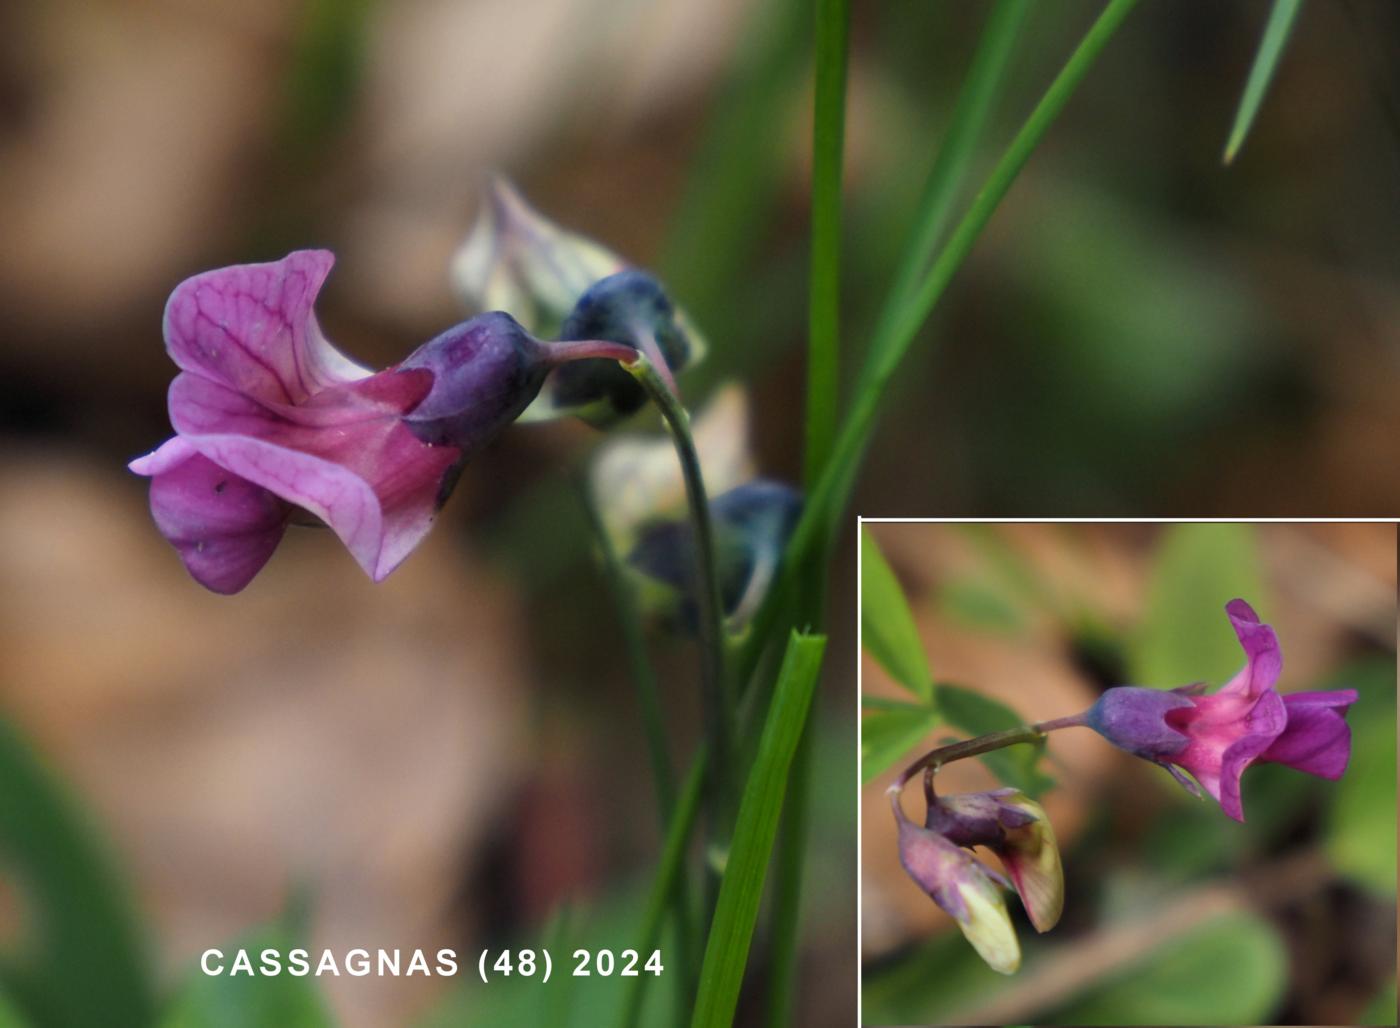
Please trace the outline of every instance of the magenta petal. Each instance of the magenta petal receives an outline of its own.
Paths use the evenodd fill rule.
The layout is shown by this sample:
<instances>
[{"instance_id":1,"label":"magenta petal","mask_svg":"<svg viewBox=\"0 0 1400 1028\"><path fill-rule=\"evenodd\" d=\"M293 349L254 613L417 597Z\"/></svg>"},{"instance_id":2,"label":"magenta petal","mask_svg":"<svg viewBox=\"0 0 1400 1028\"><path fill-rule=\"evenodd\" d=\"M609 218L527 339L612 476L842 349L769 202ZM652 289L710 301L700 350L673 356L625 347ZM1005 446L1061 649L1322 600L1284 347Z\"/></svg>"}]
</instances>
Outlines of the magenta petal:
<instances>
[{"instance_id":1,"label":"magenta petal","mask_svg":"<svg viewBox=\"0 0 1400 1028\"><path fill-rule=\"evenodd\" d=\"M450 446L433 447L419 441L396 416L365 416L339 425L334 431L290 421L268 407L207 379L184 373L173 382L170 391L170 420L182 437L207 458L325 520L372 579L381 580L400 563L427 532L437 511L444 479L460 457L460 451Z\"/></svg>"},{"instance_id":2,"label":"magenta petal","mask_svg":"<svg viewBox=\"0 0 1400 1028\"><path fill-rule=\"evenodd\" d=\"M1238 638L1246 654L1247 662L1244 668L1216 693L1239 693L1252 698L1273 687L1281 674L1282 666L1281 649L1272 626L1261 623L1257 615L1247 602L1241 599L1234 599L1225 606Z\"/></svg>"},{"instance_id":3,"label":"magenta petal","mask_svg":"<svg viewBox=\"0 0 1400 1028\"><path fill-rule=\"evenodd\" d=\"M168 352L181 369L224 384L261 401L297 405L321 390L367 377L369 372L341 355L323 338L313 311L314 302L335 258L327 251L298 251L277 262L240 265L209 271L184 280L173 292L165 309L164 330Z\"/></svg>"},{"instance_id":4,"label":"magenta petal","mask_svg":"<svg viewBox=\"0 0 1400 1028\"><path fill-rule=\"evenodd\" d=\"M1267 691L1261 697L1241 727L1242 735L1222 753L1216 797L1227 814L1238 821L1244 822L1240 780L1245 769L1260 758L1285 728L1288 716L1281 698L1275 692Z\"/></svg>"},{"instance_id":5,"label":"magenta petal","mask_svg":"<svg viewBox=\"0 0 1400 1028\"><path fill-rule=\"evenodd\" d=\"M1351 740L1350 728L1344 719L1345 709L1355 702L1358 695L1354 689L1293 694L1282 697L1288 712L1288 721L1285 730L1262 755L1261 760L1282 763L1297 770L1333 780L1340 778L1349 763Z\"/></svg>"},{"instance_id":6,"label":"magenta petal","mask_svg":"<svg viewBox=\"0 0 1400 1028\"><path fill-rule=\"evenodd\" d=\"M167 459L153 474L149 504L158 530L175 546L192 577L212 591L225 594L241 591L268 560L283 536L290 508L267 490L224 469L190 449L185 459L176 463L169 459L177 438L146 459L148 466L154 466L156 455L165 452Z\"/></svg>"}]
</instances>

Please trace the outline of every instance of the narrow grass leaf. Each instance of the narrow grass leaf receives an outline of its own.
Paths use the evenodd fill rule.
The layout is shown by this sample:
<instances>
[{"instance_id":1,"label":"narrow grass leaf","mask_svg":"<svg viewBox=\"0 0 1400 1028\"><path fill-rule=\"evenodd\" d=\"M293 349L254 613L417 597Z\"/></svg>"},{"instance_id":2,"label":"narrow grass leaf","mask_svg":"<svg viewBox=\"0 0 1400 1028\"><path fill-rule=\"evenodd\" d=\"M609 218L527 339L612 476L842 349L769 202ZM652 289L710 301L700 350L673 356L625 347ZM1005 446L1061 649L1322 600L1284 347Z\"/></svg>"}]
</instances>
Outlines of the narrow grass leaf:
<instances>
[{"instance_id":1,"label":"narrow grass leaf","mask_svg":"<svg viewBox=\"0 0 1400 1028\"><path fill-rule=\"evenodd\" d=\"M1275 0L1249 74L1223 155L1223 163L1229 164L1233 162L1251 129L1264 97L1277 69L1278 64L1302 5L1302 0Z\"/></svg>"},{"instance_id":2,"label":"narrow grass leaf","mask_svg":"<svg viewBox=\"0 0 1400 1028\"><path fill-rule=\"evenodd\" d=\"M869 530L865 529L862 534L861 594L860 599L863 646L896 681L922 700L927 701L933 697L932 678L914 620L902 587Z\"/></svg>"},{"instance_id":3,"label":"narrow grass leaf","mask_svg":"<svg viewBox=\"0 0 1400 1028\"><path fill-rule=\"evenodd\" d=\"M789 768L807 719L826 641L824 636L791 634L755 760L745 788L703 960L692 1028L727 1028L733 1021L788 781Z\"/></svg>"}]
</instances>

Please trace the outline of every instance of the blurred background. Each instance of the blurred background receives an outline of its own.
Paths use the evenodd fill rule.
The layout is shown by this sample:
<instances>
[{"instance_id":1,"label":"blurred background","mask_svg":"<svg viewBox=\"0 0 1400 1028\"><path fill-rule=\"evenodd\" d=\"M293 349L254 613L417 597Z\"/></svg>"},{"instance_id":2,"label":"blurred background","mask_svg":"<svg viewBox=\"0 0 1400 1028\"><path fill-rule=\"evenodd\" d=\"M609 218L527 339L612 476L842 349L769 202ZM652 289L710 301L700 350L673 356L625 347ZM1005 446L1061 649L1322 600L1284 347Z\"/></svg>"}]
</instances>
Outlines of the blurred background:
<instances>
[{"instance_id":1,"label":"blurred background","mask_svg":"<svg viewBox=\"0 0 1400 1028\"><path fill-rule=\"evenodd\" d=\"M862 797L862 940L864 1024L1395 1024L1396 945L1396 529L1391 524L1101 524L941 525L872 524L872 536L903 584L934 680L948 693L943 724L915 731L889 755L881 753L867 712L863 762L889 768L867 778ZM1342 779L1331 783L1274 763L1249 768L1243 778L1244 825L1229 819L1214 800L1190 797L1166 772L1115 748L1086 728L1053 732L1038 767L1031 746L999 751L1022 781L968 759L939 772L941 795L1034 781L1059 842L1065 871L1065 913L1056 928L1038 937L1013 896L1007 903L1023 947L1023 967L1009 979L989 970L947 916L903 873L884 790L899 770L944 740L968 736L955 703L959 687L1008 706L1027 723L1077 713L1114 685L1133 684L1166 688L1204 680L1213 692L1244 665L1244 656L1223 608L1234 597L1244 597L1277 632L1284 659L1280 693L1354 687L1351 763ZM864 702L909 698L872 657L862 658ZM904 793L907 813L922 818L918 784Z\"/></svg>"},{"instance_id":2,"label":"blurred background","mask_svg":"<svg viewBox=\"0 0 1400 1028\"><path fill-rule=\"evenodd\" d=\"M317 945L537 942L562 908L629 927L657 847L643 745L613 616L598 594L574 479L598 437L577 424L517 428L475 461L429 543L386 583L374 588L326 534L294 532L248 592L228 601L194 587L149 521L144 484L122 468L168 435L160 312L173 285L196 270L326 245L339 257L319 311L327 335L365 364L386 365L464 315L448 289L447 260L470 226L484 172L503 170L551 217L658 271L711 340L710 361L686 383L692 401L726 378L752 386L759 465L768 475L798 477L811 5L797 0L531 1L30 0L0 7L0 583L0 697L4 717L69 787L130 884L162 988L176 989L200 949L281 918L300 894ZM1400 335L1400 88L1394 61L1400 12L1386 0L1308 6L1242 157L1227 171L1218 160L1267 11L1265 2L1190 6L1149 0L1130 18L999 212L900 376L855 502L862 513L1400 512ZM858 4L854 15L848 142L846 345L853 370L984 17L980 4ZM833 591L834 637L818 728L801 1024L842 1024L855 1005L852 696L852 554L844 545ZM1037 5L979 171L985 170L1099 9L1089 2ZM375 978L326 982L334 1010L350 1025L399 1024L446 1010L485 1018L487 998L434 981ZM694 740L690 647L659 641L677 746ZM0 895L0 929L21 944L29 936L23 895Z\"/></svg>"}]
</instances>

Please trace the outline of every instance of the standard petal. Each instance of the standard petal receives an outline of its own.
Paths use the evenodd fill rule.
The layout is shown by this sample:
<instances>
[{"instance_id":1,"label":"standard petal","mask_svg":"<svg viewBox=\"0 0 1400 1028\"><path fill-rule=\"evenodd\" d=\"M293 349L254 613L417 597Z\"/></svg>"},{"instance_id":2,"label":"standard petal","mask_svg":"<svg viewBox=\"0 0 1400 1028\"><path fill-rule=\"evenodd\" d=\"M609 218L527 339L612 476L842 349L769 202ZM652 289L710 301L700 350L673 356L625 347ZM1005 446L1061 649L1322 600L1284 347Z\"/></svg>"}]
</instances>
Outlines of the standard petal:
<instances>
[{"instance_id":1,"label":"standard petal","mask_svg":"<svg viewBox=\"0 0 1400 1028\"><path fill-rule=\"evenodd\" d=\"M241 591L266 563L282 537L291 508L272 493L218 465L191 449L184 461L168 461L153 473L149 504L158 529L175 546L189 572L197 581L214 592L228 594ZM174 449L168 444L163 451Z\"/></svg>"},{"instance_id":2,"label":"standard petal","mask_svg":"<svg viewBox=\"0 0 1400 1028\"><path fill-rule=\"evenodd\" d=\"M1247 658L1246 666L1216 693L1240 694L1252 698L1273 687L1281 674L1282 666L1281 649L1272 626L1262 623L1250 605L1242 599L1234 599L1226 605L1227 613Z\"/></svg>"},{"instance_id":3,"label":"standard petal","mask_svg":"<svg viewBox=\"0 0 1400 1028\"><path fill-rule=\"evenodd\" d=\"M429 530L442 498L442 491L462 453L456 447L423 444L394 416L368 417L330 429L291 422L273 410L217 383L187 373L176 378L170 389L170 412L173 426L199 453L326 521L372 579L381 580L400 563Z\"/></svg>"},{"instance_id":4,"label":"standard petal","mask_svg":"<svg viewBox=\"0 0 1400 1028\"><path fill-rule=\"evenodd\" d=\"M335 258L328 251L298 251L277 262L230 266L187 278L173 292L164 311L164 331L167 348L174 362L182 369L223 384L262 401L298 405L323 389L367 377L371 373L340 354L323 338L312 307Z\"/></svg>"},{"instance_id":5,"label":"standard petal","mask_svg":"<svg viewBox=\"0 0 1400 1028\"><path fill-rule=\"evenodd\" d=\"M1261 756L1259 760L1281 763L1298 770L1332 780L1340 779L1349 762L1351 743L1351 730L1344 718L1345 709L1356 701L1358 694L1353 690L1340 690L1332 692L1315 692L1283 696L1288 718L1286 728Z\"/></svg>"}]
</instances>

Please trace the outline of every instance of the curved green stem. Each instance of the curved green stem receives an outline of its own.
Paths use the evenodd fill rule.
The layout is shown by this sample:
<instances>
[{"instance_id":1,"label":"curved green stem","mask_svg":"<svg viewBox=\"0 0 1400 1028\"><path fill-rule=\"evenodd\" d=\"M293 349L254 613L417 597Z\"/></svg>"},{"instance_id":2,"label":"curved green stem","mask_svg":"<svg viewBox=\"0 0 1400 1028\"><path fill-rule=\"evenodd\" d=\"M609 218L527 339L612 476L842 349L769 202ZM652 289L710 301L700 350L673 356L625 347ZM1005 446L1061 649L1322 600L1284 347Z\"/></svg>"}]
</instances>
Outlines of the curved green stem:
<instances>
[{"instance_id":1,"label":"curved green stem","mask_svg":"<svg viewBox=\"0 0 1400 1028\"><path fill-rule=\"evenodd\" d=\"M931 775L949 763L1016 744L1039 742L1051 731L1085 724L1085 714L1077 714L992 733L939 747L924 754L902 771L888 791L897 795L917 773L927 770L930 774L925 781L931 788Z\"/></svg>"},{"instance_id":2,"label":"curved green stem","mask_svg":"<svg viewBox=\"0 0 1400 1028\"><path fill-rule=\"evenodd\" d=\"M640 354L623 366L638 380L660 413L672 437L683 476L694 537L696 600L701 648L702 677L714 794L720 798L720 819L726 817L733 735L734 701L726 675L724 621L715 554L713 525L698 453L689 426L689 416L653 364Z\"/></svg>"}]
</instances>

